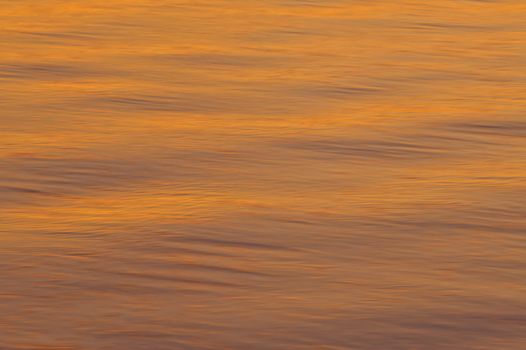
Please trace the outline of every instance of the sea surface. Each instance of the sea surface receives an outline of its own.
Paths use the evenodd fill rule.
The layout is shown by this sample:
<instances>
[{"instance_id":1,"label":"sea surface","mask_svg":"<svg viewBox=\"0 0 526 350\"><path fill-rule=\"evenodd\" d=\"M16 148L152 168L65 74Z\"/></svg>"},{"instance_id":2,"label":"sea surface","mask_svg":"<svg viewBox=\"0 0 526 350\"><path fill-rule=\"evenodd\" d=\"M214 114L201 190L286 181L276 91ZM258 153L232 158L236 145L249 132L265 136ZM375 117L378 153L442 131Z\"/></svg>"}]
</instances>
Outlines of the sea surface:
<instances>
[{"instance_id":1,"label":"sea surface","mask_svg":"<svg viewBox=\"0 0 526 350\"><path fill-rule=\"evenodd\" d=\"M0 0L0 350L526 350L526 1L519 0Z\"/></svg>"}]
</instances>

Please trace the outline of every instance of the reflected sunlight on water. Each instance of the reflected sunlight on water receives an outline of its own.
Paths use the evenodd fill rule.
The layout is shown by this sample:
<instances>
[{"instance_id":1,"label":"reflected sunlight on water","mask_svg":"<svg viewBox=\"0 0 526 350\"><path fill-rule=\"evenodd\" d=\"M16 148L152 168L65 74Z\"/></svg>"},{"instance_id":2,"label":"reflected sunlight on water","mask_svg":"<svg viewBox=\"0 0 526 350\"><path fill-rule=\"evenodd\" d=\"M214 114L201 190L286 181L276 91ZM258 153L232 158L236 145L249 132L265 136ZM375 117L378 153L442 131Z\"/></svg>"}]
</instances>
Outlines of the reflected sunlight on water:
<instances>
[{"instance_id":1,"label":"reflected sunlight on water","mask_svg":"<svg viewBox=\"0 0 526 350\"><path fill-rule=\"evenodd\" d=\"M0 106L0 274L0 349L263 349L523 349L526 345L526 117L526 23L526 3L521 0L480 1L242 0L104 0L0 0Z\"/></svg>"}]
</instances>

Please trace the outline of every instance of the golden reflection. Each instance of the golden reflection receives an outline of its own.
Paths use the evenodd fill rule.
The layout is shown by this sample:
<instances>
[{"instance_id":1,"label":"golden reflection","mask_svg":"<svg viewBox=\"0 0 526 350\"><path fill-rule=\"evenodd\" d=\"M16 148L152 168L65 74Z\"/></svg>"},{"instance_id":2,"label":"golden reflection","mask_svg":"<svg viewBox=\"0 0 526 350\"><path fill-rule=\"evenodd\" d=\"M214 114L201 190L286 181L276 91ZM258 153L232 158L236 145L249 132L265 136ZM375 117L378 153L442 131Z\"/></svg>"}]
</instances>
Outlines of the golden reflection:
<instances>
[{"instance_id":1,"label":"golden reflection","mask_svg":"<svg viewBox=\"0 0 526 350\"><path fill-rule=\"evenodd\" d=\"M524 341L523 309L526 305L524 254L526 151L525 99L525 1L496 1L214 0L103 0L0 0L0 249L2 280L0 288L0 344L7 349L459 349L522 349Z\"/></svg>"}]
</instances>

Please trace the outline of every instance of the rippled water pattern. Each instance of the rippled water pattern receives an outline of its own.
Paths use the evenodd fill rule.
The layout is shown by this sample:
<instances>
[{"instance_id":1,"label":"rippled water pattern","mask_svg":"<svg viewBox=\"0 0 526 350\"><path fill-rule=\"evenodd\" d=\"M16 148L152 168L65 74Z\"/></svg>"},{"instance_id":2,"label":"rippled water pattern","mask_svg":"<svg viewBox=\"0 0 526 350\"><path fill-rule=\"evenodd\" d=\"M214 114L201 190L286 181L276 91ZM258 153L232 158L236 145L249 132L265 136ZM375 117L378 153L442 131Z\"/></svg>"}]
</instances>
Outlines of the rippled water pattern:
<instances>
[{"instance_id":1,"label":"rippled water pattern","mask_svg":"<svg viewBox=\"0 0 526 350\"><path fill-rule=\"evenodd\" d=\"M0 350L370 350L449 349L526 350L526 2L522 0L88 0L0 0Z\"/></svg>"}]
</instances>

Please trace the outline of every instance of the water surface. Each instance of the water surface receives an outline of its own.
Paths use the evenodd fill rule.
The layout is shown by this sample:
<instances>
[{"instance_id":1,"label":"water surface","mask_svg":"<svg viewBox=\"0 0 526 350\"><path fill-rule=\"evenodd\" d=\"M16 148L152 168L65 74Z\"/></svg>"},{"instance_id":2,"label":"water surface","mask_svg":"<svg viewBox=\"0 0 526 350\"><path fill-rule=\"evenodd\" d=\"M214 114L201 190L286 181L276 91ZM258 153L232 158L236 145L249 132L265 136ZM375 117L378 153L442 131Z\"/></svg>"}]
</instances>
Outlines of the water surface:
<instances>
[{"instance_id":1,"label":"water surface","mask_svg":"<svg viewBox=\"0 0 526 350\"><path fill-rule=\"evenodd\" d=\"M240 349L263 350L480 349L518 350L526 347L526 4L521 0L482 1L366 0L89 0L0 0L0 349L165 350Z\"/></svg>"}]
</instances>

